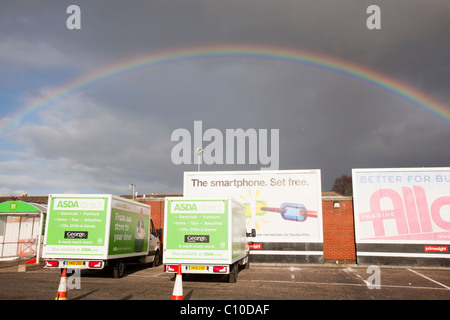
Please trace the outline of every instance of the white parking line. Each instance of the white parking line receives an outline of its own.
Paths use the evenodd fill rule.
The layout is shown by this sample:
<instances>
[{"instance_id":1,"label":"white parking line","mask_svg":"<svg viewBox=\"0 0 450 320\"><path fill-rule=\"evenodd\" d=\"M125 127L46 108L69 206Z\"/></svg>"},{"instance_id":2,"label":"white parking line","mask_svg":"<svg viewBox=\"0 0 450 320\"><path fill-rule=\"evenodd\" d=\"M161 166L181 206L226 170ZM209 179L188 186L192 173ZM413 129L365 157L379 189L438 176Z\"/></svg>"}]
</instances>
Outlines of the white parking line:
<instances>
[{"instance_id":1,"label":"white parking line","mask_svg":"<svg viewBox=\"0 0 450 320\"><path fill-rule=\"evenodd\" d=\"M354 270L350 267L345 268L341 269L348 274L351 274L357 277L362 281L364 282L366 286L369 285L370 285L365 279Z\"/></svg>"},{"instance_id":2,"label":"white parking line","mask_svg":"<svg viewBox=\"0 0 450 320\"><path fill-rule=\"evenodd\" d=\"M366 287L366 284L358 283L357 284L353 283L349 283L315 282L292 281L280 280L266 280L260 279L262 280L250 279L238 279L238 282L255 282L264 283L264 282L271 283L280 283L291 284L310 285L314 285L337 286L347 286ZM413 289L417 289L424 290L422 289L431 290L447 290L443 288L429 287L410 286L392 285L379 285L383 288L396 288Z\"/></svg>"},{"instance_id":3,"label":"white parking line","mask_svg":"<svg viewBox=\"0 0 450 320\"><path fill-rule=\"evenodd\" d=\"M408 268L407 270L408 270L422 277L439 285L447 289L448 290L450 290L450 287L447 286L439 282L424 275L423 275L416 271Z\"/></svg>"},{"instance_id":4,"label":"white parking line","mask_svg":"<svg viewBox=\"0 0 450 320\"><path fill-rule=\"evenodd\" d=\"M158 277L164 275L166 275L166 273L160 273L156 274L149 275L133 274L129 274L126 276L136 277L149 278L153 278Z\"/></svg>"}]
</instances>

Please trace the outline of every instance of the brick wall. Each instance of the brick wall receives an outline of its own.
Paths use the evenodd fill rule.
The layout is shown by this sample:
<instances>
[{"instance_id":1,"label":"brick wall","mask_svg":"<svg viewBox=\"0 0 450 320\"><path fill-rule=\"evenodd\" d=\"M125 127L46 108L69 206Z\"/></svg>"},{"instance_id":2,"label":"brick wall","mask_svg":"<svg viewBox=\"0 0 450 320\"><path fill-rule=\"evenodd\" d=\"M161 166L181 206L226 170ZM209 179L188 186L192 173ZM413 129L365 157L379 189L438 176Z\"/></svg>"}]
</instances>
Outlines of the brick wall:
<instances>
[{"instance_id":1,"label":"brick wall","mask_svg":"<svg viewBox=\"0 0 450 320\"><path fill-rule=\"evenodd\" d=\"M330 198L324 197L322 199L323 223L323 245L324 263L356 263L356 255L354 229L353 206L353 202L351 197L335 197ZM335 207L335 203L339 204L338 208Z\"/></svg>"},{"instance_id":2,"label":"brick wall","mask_svg":"<svg viewBox=\"0 0 450 320\"><path fill-rule=\"evenodd\" d=\"M144 202L146 204L151 206L151 216L153 220L154 224L157 229L159 228L163 228L164 220L164 199L152 199Z\"/></svg>"},{"instance_id":3,"label":"brick wall","mask_svg":"<svg viewBox=\"0 0 450 320\"><path fill-rule=\"evenodd\" d=\"M164 198L153 198L155 199L150 199L140 200L140 202L142 202L146 204L151 206L151 216L154 223L155 228L157 229L161 228L162 230L164 227L164 206L165 202ZM162 236L160 240L162 243L163 241Z\"/></svg>"}]
</instances>

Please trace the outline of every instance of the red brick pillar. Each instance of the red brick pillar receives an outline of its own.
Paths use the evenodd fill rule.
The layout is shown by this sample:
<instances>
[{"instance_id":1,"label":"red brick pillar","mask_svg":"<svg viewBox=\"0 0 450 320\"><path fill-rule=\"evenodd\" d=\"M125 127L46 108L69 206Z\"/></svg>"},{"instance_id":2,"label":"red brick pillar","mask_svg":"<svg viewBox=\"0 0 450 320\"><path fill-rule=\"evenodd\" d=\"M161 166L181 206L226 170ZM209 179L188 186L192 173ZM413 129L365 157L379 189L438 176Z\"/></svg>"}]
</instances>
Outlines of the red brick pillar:
<instances>
[{"instance_id":1,"label":"red brick pillar","mask_svg":"<svg viewBox=\"0 0 450 320\"><path fill-rule=\"evenodd\" d=\"M355 237L353 211L353 202L352 197L323 197L322 200L323 222L323 245L324 263L356 263Z\"/></svg>"}]
</instances>

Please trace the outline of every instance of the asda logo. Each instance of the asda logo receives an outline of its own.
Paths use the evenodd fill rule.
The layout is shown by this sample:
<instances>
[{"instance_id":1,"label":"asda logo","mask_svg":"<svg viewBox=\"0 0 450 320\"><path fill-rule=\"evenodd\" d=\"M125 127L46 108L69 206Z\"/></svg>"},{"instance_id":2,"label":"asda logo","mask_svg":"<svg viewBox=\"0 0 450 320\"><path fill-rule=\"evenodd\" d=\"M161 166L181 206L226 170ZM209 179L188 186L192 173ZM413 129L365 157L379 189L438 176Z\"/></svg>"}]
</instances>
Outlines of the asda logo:
<instances>
[{"instance_id":1,"label":"asda logo","mask_svg":"<svg viewBox=\"0 0 450 320\"><path fill-rule=\"evenodd\" d=\"M197 211L197 207L196 204L182 203L180 204L176 203L174 209L174 210L179 211Z\"/></svg>"},{"instance_id":2,"label":"asda logo","mask_svg":"<svg viewBox=\"0 0 450 320\"><path fill-rule=\"evenodd\" d=\"M79 206L78 201L58 201L57 206L57 208L79 208Z\"/></svg>"},{"instance_id":3,"label":"asda logo","mask_svg":"<svg viewBox=\"0 0 450 320\"><path fill-rule=\"evenodd\" d=\"M54 204L53 209L56 210L104 210L104 199L64 199L58 198L60 199L54 199Z\"/></svg>"},{"instance_id":4,"label":"asda logo","mask_svg":"<svg viewBox=\"0 0 450 320\"><path fill-rule=\"evenodd\" d=\"M216 213L214 214L220 213L224 214L225 208L224 202L220 200L221 201L195 201L183 202L177 201L171 202L171 212L174 213Z\"/></svg>"}]
</instances>

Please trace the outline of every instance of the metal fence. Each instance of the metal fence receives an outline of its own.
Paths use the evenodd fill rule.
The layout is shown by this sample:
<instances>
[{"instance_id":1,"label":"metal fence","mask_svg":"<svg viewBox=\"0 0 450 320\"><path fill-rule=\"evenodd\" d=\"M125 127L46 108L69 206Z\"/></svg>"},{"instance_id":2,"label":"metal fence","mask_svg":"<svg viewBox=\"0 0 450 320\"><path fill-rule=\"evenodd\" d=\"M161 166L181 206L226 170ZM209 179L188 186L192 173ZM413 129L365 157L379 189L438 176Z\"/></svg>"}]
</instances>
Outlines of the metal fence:
<instances>
[{"instance_id":1,"label":"metal fence","mask_svg":"<svg viewBox=\"0 0 450 320\"><path fill-rule=\"evenodd\" d=\"M34 214L12 215L4 214L0 216L0 259L23 257L31 257L36 255L39 237L41 233L40 226L40 214Z\"/></svg>"}]
</instances>

